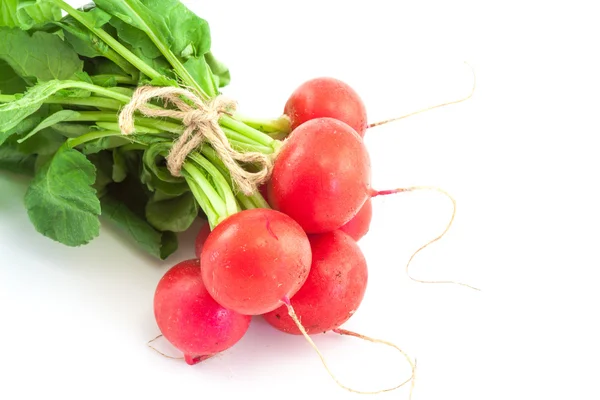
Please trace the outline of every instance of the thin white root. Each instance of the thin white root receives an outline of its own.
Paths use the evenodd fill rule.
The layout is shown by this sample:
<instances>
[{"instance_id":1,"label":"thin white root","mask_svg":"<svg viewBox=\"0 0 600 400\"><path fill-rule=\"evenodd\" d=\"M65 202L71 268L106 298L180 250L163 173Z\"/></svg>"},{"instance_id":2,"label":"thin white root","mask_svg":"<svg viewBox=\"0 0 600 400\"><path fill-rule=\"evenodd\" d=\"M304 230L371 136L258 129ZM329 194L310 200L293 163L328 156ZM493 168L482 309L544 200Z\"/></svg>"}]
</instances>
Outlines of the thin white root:
<instances>
[{"instance_id":1,"label":"thin white root","mask_svg":"<svg viewBox=\"0 0 600 400\"><path fill-rule=\"evenodd\" d=\"M287 307L289 315L310 345L315 350L327 372L337 385L350 392L360 394L378 394L395 390L403 386L409 382L413 381L415 373L415 365L405 352L393 343L386 341L372 338L349 331L341 329L339 329L333 331L339 334L352 336L375 343L380 343L395 348L404 356L411 366L412 373L410 378L391 388L374 391L359 391L342 384L333 373L329 367L323 355L318 348L301 323L288 299L284 299L284 303Z\"/></svg>"},{"instance_id":2,"label":"thin white root","mask_svg":"<svg viewBox=\"0 0 600 400\"><path fill-rule=\"evenodd\" d=\"M178 357L170 356L164 353L157 349L153 346L151 344L155 341L164 336L161 334L159 335L153 339L147 342L147 346L159 354L166 358L180 360L185 358L183 357Z\"/></svg>"},{"instance_id":3,"label":"thin white root","mask_svg":"<svg viewBox=\"0 0 600 400\"><path fill-rule=\"evenodd\" d=\"M441 239L449 230L455 218L456 212L456 200L447 192L439 187L427 186L413 186L404 189L401 191L408 192L422 190L432 190L444 194L447 198L451 200L453 207L452 215L446 227L442 233L419 248L412 254L407 263L405 270L408 277L415 282L424 283L449 284L454 284L466 287L477 291L481 291L481 289L475 287L461 282L445 280L441 281L423 280L412 277L409 272L409 267L415 256L425 248Z\"/></svg>"},{"instance_id":4,"label":"thin white root","mask_svg":"<svg viewBox=\"0 0 600 400\"><path fill-rule=\"evenodd\" d=\"M419 110L410 113L402 116L389 119L369 124L367 128L372 128L394 122L422 113L432 110L450 105L457 104L465 101L469 99L473 96L475 90L476 84L476 77L475 72L472 66L466 62L465 62L471 69L473 76L473 85L471 91L467 96L460 99L432 106Z\"/></svg>"}]
</instances>

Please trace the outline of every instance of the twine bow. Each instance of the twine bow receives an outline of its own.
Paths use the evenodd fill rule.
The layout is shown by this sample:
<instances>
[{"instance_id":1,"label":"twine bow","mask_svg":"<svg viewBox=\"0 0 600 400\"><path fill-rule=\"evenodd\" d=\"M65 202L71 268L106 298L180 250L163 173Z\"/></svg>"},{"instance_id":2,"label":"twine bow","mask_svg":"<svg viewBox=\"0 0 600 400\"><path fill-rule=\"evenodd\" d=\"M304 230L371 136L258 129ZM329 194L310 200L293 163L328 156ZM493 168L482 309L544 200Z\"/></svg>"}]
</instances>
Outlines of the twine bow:
<instances>
[{"instance_id":1,"label":"twine bow","mask_svg":"<svg viewBox=\"0 0 600 400\"><path fill-rule=\"evenodd\" d=\"M192 92L186 89L173 87L164 87L142 86L135 91L130 102L123 108L119 116L119 126L122 133L128 135L134 133L134 112L138 111L147 117L162 117L179 119L185 127L184 131L173 145L166 159L168 169L173 176L181 176L181 169L188 155L205 142L210 144L228 169L232 180L239 189L246 195L251 195L259 185L267 181L271 173L273 162L269 156L258 152L239 152L232 148L225 134L218 123L222 114L228 114L235 111L236 103L232 100L220 95L206 103ZM166 104L171 102L177 109L168 109L154 108L147 105L152 98L161 98ZM239 163L246 163L259 164L258 172L248 172ZM182 100L182 96L190 100L191 105Z\"/></svg>"}]
</instances>

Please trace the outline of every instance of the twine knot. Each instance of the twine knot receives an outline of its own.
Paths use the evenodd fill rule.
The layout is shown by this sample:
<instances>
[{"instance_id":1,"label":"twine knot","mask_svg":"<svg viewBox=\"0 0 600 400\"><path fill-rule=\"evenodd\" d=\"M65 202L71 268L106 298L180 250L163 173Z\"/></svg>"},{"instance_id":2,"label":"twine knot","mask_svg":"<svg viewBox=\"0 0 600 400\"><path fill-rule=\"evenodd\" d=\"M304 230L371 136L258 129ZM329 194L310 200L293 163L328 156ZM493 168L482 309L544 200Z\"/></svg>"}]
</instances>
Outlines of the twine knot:
<instances>
[{"instance_id":1,"label":"twine knot","mask_svg":"<svg viewBox=\"0 0 600 400\"><path fill-rule=\"evenodd\" d=\"M241 153L232 148L225 134L219 124L219 120L222 114L232 114L236 108L236 102L224 96L220 95L206 102L189 90L175 87L164 87L142 86L135 91L130 102L124 107L119 116L119 126L122 133L128 135L134 133L134 112L138 111L147 117L161 117L172 118L181 120L184 127L184 131L173 145L166 159L168 169L173 176L181 176L181 169L186 160L187 156L205 142L210 144L229 171L233 182L245 195L251 195L259 185L267 181L270 176L273 165L272 159L267 155L257 152L249 152ZM171 104L176 108L168 109L149 107L148 102L154 98L161 98L166 105ZM259 164L258 172L250 172L244 169L239 163L246 163ZM182 97L187 98L192 104L185 102Z\"/></svg>"}]
</instances>

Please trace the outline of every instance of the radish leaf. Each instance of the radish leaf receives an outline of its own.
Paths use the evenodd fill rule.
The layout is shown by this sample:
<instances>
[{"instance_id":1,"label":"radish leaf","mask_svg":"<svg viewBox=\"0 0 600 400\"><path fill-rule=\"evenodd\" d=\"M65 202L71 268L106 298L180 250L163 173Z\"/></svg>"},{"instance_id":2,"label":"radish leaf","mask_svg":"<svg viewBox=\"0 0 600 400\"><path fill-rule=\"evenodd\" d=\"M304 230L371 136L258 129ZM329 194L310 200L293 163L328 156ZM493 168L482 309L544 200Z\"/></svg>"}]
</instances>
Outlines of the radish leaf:
<instances>
[{"instance_id":1,"label":"radish leaf","mask_svg":"<svg viewBox=\"0 0 600 400\"><path fill-rule=\"evenodd\" d=\"M54 240L69 246L78 246L86 244L98 236L100 227L99 216L101 212L100 203L92 186L96 179L96 171L94 165L81 153L73 149L63 146L56 153L38 172L27 191L25 197L25 204L30 219L38 232Z\"/></svg>"},{"instance_id":2,"label":"radish leaf","mask_svg":"<svg viewBox=\"0 0 600 400\"><path fill-rule=\"evenodd\" d=\"M146 221L134 213L123 203L110 196L104 196L101 201L102 209L102 215L129 234L138 244L142 248L147 252L156 257L164 260L177 249L177 237L171 232L160 232L155 229Z\"/></svg>"},{"instance_id":3,"label":"radish leaf","mask_svg":"<svg viewBox=\"0 0 600 400\"><path fill-rule=\"evenodd\" d=\"M77 71L82 71L83 63L73 49L56 35L41 31L35 32L31 35L27 32L17 28L0 27L0 59L4 59L13 69L17 75L26 80L48 81L54 79L70 79Z\"/></svg>"}]
</instances>

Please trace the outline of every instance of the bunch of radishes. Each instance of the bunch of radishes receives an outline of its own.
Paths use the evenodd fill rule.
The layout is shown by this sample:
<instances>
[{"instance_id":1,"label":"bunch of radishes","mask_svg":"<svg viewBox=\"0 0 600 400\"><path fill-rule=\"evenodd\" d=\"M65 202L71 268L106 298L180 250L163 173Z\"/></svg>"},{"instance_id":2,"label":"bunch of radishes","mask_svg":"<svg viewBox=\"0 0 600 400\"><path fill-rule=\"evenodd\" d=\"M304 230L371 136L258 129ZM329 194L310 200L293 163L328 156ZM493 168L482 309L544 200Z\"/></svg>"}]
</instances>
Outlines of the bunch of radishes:
<instances>
[{"instance_id":1,"label":"bunch of radishes","mask_svg":"<svg viewBox=\"0 0 600 400\"><path fill-rule=\"evenodd\" d=\"M292 130L277 155L270 180L261 190L272 208L257 208L234 213L211 230L206 223L199 233L196 242L197 259L184 261L171 268L160 281L155 293L154 306L156 320L164 337L183 353L187 364L194 364L229 348L239 341L247 330L253 315L262 315L269 324L286 333L301 334L299 322L309 335L335 330L350 318L361 304L366 288L368 275L366 262L357 241L367 233L371 219L371 197L381 193L371 189L371 171L369 155L362 139L367 129L366 107L355 91L346 84L333 78L319 78L304 83L288 99L284 112L290 119ZM298 319L292 319L293 310Z\"/></svg>"}]
</instances>

